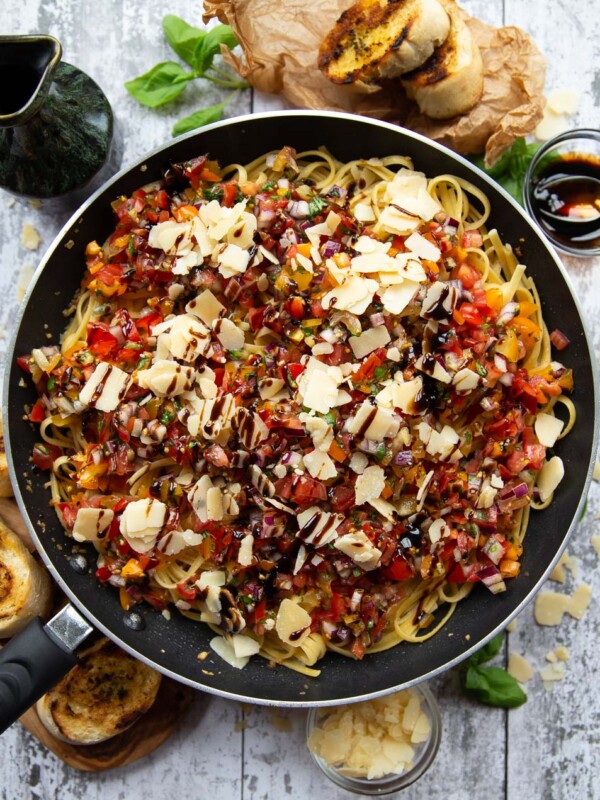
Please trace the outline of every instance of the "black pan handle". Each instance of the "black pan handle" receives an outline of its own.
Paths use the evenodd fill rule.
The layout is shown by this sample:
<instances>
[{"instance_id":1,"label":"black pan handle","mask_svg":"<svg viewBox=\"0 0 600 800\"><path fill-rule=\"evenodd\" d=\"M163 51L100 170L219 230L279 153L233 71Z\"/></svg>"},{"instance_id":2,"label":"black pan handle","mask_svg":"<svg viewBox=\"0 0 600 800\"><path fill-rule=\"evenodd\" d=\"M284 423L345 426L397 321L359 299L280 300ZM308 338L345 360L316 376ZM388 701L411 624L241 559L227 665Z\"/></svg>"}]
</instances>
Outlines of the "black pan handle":
<instances>
[{"instance_id":1,"label":"black pan handle","mask_svg":"<svg viewBox=\"0 0 600 800\"><path fill-rule=\"evenodd\" d=\"M11 639L7 645L0 650L0 735L45 693L77 664L77 657L73 651L93 630L72 606L66 606L46 625L38 618L31 621L23 631Z\"/></svg>"}]
</instances>

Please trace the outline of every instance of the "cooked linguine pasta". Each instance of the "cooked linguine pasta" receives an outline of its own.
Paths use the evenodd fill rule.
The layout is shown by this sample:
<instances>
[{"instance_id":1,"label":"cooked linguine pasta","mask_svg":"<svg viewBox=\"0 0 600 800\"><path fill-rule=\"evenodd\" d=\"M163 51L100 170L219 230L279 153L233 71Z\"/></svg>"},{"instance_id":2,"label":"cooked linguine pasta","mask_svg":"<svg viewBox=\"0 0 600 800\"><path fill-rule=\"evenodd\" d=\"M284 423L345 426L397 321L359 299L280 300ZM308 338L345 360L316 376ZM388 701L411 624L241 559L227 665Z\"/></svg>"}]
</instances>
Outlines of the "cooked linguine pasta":
<instances>
[{"instance_id":1,"label":"cooked linguine pasta","mask_svg":"<svg viewBox=\"0 0 600 800\"><path fill-rule=\"evenodd\" d=\"M247 165L220 166L204 156L170 167L162 181L115 200L116 228L103 245L91 241L86 250L87 269L60 347L41 347L19 360L41 394L29 417L40 424L41 443L34 449L34 464L49 471L53 503L68 535L98 549L97 578L118 588L124 609L146 600L161 612L174 604L183 614L214 628L213 650L239 668L254 654L310 675L327 650L354 657L434 636L477 581L498 593L518 574L529 509L547 507L562 476L562 461L547 452L575 423L570 370L552 358L551 339L560 350L569 342L558 330L548 335L536 288L512 250L489 225L491 207L484 191L453 175L425 176L401 155L341 163L323 148L298 154L286 146Z\"/></svg>"}]
</instances>

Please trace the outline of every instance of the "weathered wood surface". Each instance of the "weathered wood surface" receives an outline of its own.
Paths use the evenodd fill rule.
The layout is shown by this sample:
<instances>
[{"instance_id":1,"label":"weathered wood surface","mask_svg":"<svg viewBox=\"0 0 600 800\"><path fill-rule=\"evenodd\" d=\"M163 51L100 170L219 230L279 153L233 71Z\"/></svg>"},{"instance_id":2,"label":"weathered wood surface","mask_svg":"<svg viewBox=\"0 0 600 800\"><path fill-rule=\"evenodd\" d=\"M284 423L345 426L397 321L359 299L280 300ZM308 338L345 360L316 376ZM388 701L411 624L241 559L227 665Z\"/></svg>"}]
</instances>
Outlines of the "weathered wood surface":
<instances>
[{"instance_id":1,"label":"weathered wood surface","mask_svg":"<svg viewBox=\"0 0 600 800\"><path fill-rule=\"evenodd\" d=\"M444 729L441 749L432 771L404 793L411 800L572 800L600 798L600 702L596 674L600 618L598 560L589 539L599 529L594 517L600 506L600 491L593 485L587 514L575 533L568 551L580 560L580 576L569 587L583 578L594 585L595 595L587 615L579 622L568 619L557 629L538 627L529 608L521 614L516 632L509 636L508 650L517 650L542 667L546 651L565 643L571 652L564 680L549 694L537 675L528 686L529 701L523 708L509 712L481 707L460 697L455 672L440 677L432 686L441 706ZM17 724L0 739L0 799L5 800L122 800L141 797L210 797L216 800L300 800L308 797L349 798L348 794L331 786L313 765L304 747L305 712L248 707L206 696L194 703L177 732L162 748L136 764L97 775L77 773L48 752ZM222 99L220 92L193 89L173 107L148 113L127 96L122 81L141 73L158 61L172 58L159 29L162 16L169 11L197 23L201 7L178 0L26 0L3 5L3 33L51 32L63 42L65 60L78 65L99 82L112 103L125 138L124 164L169 138L173 121L194 110L190 93L201 107ZM582 91L581 109L576 124L600 128L600 19L595 2L575 6L556 0L463 0L464 7L490 24L515 24L531 32L549 60L547 88L565 86ZM45 216L21 203L8 208L8 197L0 193L0 293L0 319L5 338L0 340L0 352L4 350L18 309L16 288L22 264L34 264L65 220ZM600 261L564 260L586 313L596 352L600 351ZM282 107L278 99L243 93L227 111L227 116ZM43 243L38 254L27 252L19 245L23 222L32 222L42 235Z\"/></svg>"}]
</instances>

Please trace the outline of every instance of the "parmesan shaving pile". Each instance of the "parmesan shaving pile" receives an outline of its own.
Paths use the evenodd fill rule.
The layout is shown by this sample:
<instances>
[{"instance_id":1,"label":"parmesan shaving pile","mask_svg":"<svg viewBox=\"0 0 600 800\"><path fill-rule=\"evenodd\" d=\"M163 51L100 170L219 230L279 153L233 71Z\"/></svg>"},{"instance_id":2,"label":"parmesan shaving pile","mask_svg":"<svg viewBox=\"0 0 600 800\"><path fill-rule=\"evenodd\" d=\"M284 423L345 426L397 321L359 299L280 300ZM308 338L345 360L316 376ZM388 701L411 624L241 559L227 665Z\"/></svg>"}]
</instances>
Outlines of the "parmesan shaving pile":
<instances>
[{"instance_id":1,"label":"parmesan shaving pile","mask_svg":"<svg viewBox=\"0 0 600 800\"><path fill-rule=\"evenodd\" d=\"M431 727L428 717L421 708L421 699L419 695L407 690L387 697L349 706L343 706L326 712L309 736L308 745L312 752L345 776L372 779L377 779L390 774L402 774L412 768L414 762L416 746L429 739Z\"/></svg>"}]
</instances>

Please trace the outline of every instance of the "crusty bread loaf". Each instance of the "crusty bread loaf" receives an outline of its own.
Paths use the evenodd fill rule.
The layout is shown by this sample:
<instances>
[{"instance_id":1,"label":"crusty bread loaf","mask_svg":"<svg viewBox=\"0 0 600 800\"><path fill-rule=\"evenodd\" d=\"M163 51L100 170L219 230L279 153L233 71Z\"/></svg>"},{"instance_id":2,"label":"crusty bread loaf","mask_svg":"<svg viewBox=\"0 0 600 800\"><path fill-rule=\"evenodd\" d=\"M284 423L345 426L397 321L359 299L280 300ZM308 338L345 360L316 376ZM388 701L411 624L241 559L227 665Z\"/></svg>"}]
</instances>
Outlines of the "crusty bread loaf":
<instances>
[{"instance_id":1,"label":"crusty bread loaf","mask_svg":"<svg viewBox=\"0 0 600 800\"><path fill-rule=\"evenodd\" d=\"M56 737L71 744L88 745L100 743L124 731L139 719L155 702L162 675L129 655L108 639L103 638L81 655L79 664L49 692L38 701L36 707L39 718L48 730Z\"/></svg>"},{"instance_id":2,"label":"crusty bread loaf","mask_svg":"<svg viewBox=\"0 0 600 800\"><path fill-rule=\"evenodd\" d=\"M360 0L343 13L320 47L318 65L327 78L335 83L346 84L358 81L375 81L381 78L392 78L414 69L424 63L432 53L448 36L450 25L448 15L438 0Z\"/></svg>"},{"instance_id":3,"label":"crusty bread loaf","mask_svg":"<svg viewBox=\"0 0 600 800\"><path fill-rule=\"evenodd\" d=\"M0 497L12 497L14 493L11 484L9 475L6 455L4 446L3 427L2 418L0 414Z\"/></svg>"},{"instance_id":4,"label":"crusty bread loaf","mask_svg":"<svg viewBox=\"0 0 600 800\"><path fill-rule=\"evenodd\" d=\"M7 638L16 634L35 616L47 616L50 610L51 600L51 580L44 567L35 560L17 535L0 521L0 638Z\"/></svg>"},{"instance_id":5,"label":"crusty bread loaf","mask_svg":"<svg viewBox=\"0 0 600 800\"><path fill-rule=\"evenodd\" d=\"M416 101L422 113L433 119L447 119L466 112L472 108L480 99L483 89L483 65L479 49L462 17L459 8L452 2L446 2L445 7L451 19L451 28L447 40L436 49L430 58L420 67L402 77L402 83L409 97Z\"/></svg>"}]
</instances>

